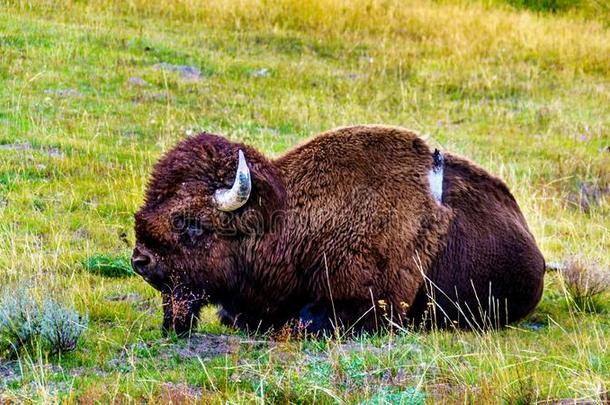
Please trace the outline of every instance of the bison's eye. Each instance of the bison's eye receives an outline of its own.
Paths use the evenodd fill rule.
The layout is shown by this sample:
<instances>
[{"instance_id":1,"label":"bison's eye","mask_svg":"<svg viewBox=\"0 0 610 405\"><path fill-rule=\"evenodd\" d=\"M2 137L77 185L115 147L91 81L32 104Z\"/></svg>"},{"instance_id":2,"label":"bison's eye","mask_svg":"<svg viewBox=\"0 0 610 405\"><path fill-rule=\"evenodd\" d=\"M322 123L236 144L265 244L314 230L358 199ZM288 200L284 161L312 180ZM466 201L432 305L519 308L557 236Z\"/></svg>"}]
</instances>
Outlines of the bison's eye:
<instances>
[{"instance_id":1,"label":"bison's eye","mask_svg":"<svg viewBox=\"0 0 610 405\"><path fill-rule=\"evenodd\" d=\"M172 224L173 228L176 232L181 233L183 232L186 226L187 220L188 219L182 216L177 216L173 218Z\"/></svg>"},{"instance_id":2,"label":"bison's eye","mask_svg":"<svg viewBox=\"0 0 610 405\"><path fill-rule=\"evenodd\" d=\"M187 225L185 232L188 237L193 240L199 237L204 234L204 229L201 225L201 224L197 222L195 223L192 222Z\"/></svg>"},{"instance_id":3,"label":"bison's eye","mask_svg":"<svg viewBox=\"0 0 610 405\"><path fill-rule=\"evenodd\" d=\"M173 226L176 233L183 239L190 242L194 242L203 235L210 227L196 218L184 216L178 216L173 219Z\"/></svg>"}]
</instances>

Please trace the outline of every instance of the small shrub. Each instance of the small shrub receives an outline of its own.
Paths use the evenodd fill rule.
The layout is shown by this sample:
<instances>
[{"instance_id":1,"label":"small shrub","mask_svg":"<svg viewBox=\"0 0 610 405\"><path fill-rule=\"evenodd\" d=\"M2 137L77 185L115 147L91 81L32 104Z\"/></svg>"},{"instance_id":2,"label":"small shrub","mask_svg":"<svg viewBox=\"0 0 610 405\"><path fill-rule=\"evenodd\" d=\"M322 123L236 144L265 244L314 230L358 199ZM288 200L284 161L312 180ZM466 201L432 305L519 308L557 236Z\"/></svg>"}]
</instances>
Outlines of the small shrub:
<instances>
[{"instance_id":1,"label":"small shrub","mask_svg":"<svg viewBox=\"0 0 610 405\"><path fill-rule=\"evenodd\" d=\"M40 322L40 334L44 342L52 354L74 350L80 337L88 325L88 318L86 315L81 317L74 309L63 306L53 300L47 300L43 307L42 318Z\"/></svg>"},{"instance_id":2,"label":"small shrub","mask_svg":"<svg viewBox=\"0 0 610 405\"><path fill-rule=\"evenodd\" d=\"M610 291L610 272L607 270L604 271L601 267L593 264L587 264L580 259L573 258L566 262L561 273L565 288L570 302L578 311L595 312L599 309L597 298L603 294Z\"/></svg>"},{"instance_id":3,"label":"small shrub","mask_svg":"<svg viewBox=\"0 0 610 405\"><path fill-rule=\"evenodd\" d=\"M5 290L0 301L0 357L6 356L11 357L17 356L22 347L40 344L52 354L69 351L75 349L77 343L88 324L87 316L82 317L74 310L51 299L47 299L42 306L27 289L23 288L13 292Z\"/></svg>"},{"instance_id":4,"label":"small shrub","mask_svg":"<svg viewBox=\"0 0 610 405\"><path fill-rule=\"evenodd\" d=\"M99 254L87 258L83 263L85 270L97 275L116 278L119 277L128 277L136 275L133 271L129 260L123 257L115 257Z\"/></svg>"},{"instance_id":5,"label":"small shrub","mask_svg":"<svg viewBox=\"0 0 610 405\"><path fill-rule=\"evenodd\" d=\"M3 352L17 352L19 348L29 343L33 337L34 338L39 327L40 319L40 313L38 305L33 296L24 289L20 289L16 291L5 291L0 300L0 355Z\"/></svg>"}]
</instances>

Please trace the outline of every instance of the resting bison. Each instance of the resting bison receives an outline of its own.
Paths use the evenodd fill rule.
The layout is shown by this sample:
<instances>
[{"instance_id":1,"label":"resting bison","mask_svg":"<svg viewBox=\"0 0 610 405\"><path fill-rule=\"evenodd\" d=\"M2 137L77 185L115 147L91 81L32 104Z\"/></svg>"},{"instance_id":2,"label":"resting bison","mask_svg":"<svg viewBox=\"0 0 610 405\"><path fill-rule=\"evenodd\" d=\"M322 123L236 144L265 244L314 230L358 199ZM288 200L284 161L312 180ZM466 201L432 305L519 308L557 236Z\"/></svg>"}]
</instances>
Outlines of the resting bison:
<instances>
[{"instance_id":1,"label":"resting bison","mask_svg":"<svg viewBox=\"0 0 610 405\"><path fill-rule=\"evenodd\" d=\"M268 330L299 319L313 333L340 326L369 331L389 322L462 327L497 327L522 318L537 305L543 289L544 261L517 203L503 182L467 160L451 154L432 152L424 141L406 129L378 126L353 126L324 133L273 161L252 148L206 132L180 143L155 166L142 209L135 216L136 245L132 259L133 269L162 294L164 315L163 330L187 334L195 322L202 304L219 304L220 321L250 330Z\"/></svg>"}]
</instances>

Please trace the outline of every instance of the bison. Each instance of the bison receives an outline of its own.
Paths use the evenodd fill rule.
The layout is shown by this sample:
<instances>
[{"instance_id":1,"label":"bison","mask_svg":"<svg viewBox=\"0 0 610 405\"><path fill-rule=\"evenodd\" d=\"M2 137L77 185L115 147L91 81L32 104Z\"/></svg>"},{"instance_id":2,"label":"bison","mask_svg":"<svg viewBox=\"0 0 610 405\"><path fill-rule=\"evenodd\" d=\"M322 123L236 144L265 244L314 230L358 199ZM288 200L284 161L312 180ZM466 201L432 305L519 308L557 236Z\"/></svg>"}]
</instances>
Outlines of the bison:
<instances>
[{"instance_id":1,"label":"bison","mask_svg":"<svg viewBox=\"0 0 610 405\"><path fill-rule=\"evenodd\" d=\"M536 306L543 292L544 260L515 200L504 182L466 159L453 154L434 151L414 133L403 128L382 126L350 126L326 132L272 160L251 147L207 132L182 141L156 164L147 188L144 205L135 215L136 244L132 258L133 269L162 294L163 331L184 335L191 332L203 304L216 304L221 322L251 331L269 330L297 320L314 334L342 327L352 331L371 331L390 324L454 326L464 328L499 327L522 318Z\"/></svg>"}]
</instances>

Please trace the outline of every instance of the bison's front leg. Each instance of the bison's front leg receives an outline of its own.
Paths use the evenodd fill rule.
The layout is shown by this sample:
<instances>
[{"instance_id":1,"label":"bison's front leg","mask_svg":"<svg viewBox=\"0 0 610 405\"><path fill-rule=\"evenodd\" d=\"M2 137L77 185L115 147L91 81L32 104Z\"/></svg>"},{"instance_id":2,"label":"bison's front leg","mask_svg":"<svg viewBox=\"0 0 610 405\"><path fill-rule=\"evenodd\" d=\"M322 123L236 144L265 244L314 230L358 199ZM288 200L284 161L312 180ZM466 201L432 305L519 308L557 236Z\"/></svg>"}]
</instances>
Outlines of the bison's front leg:
<instances>
[{"instance_id":1,"label":"bison's front leg","mask_svg":"<svg viewBox=\"0 0 610 405\"><path fill-rule=\"evenodd\" d=\"M299 316L299 320L305 327L308 332L314 334L331 334L334 329L332 320L333 318L333 313L328 311L325 305L311 303L304 306L300 311Z\"/></svg>"},{"instance_id":2,"label":"bison's front leg","mask_svg":"<svg viewBox=\"0 0 610 405\"><path fill-rule=\"evenodd\" d=\"M201 294L197 294L185 288L177 288L172 291L162 293L163 317L162 331L164 336L173 331L181 337L187 336L197 324L199 313L201 308L205 302L204 298Z\"/></svg>"}]
</instances>

